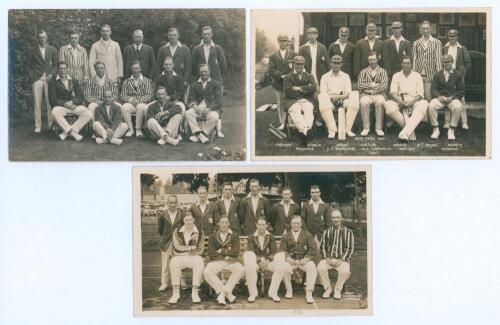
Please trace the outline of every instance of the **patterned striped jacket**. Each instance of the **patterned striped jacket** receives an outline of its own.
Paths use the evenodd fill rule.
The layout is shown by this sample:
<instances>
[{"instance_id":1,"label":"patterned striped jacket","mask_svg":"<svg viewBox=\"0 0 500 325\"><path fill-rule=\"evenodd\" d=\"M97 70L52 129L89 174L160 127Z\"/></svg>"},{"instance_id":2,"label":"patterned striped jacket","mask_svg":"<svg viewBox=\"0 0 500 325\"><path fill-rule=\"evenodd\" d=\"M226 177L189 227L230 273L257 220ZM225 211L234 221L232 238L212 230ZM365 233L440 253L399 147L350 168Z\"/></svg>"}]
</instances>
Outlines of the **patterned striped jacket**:
<instances>
[{"instance_id":1,"label":"patterned striped jacket","mask_svg":"<svg viewBox=\"0 0 500 325\"><path fill-rule=\"evenodd\" d=\"M68 74L75 80L81 81L89 78L89 63L88 59L87 50L83 47L79 45L76 48L76 54L74 57L71 43L60 48L59 55L59 60L67 63L68 70Z\"/></svg>"},{"instance_id":2,"label":"patterned striped jacket","mask_svg":"<svg viewBox=\"0 0 500 325\"><path fill-rule=\"evenodd\" d=\"M84 97L86 102L90 104L91 103L101 101L103 100L103 93L107 90L111 90L113 95L113 100L116 101L118 97L118 88L113 81L104 76L105 80L102 86L98 84L97 78L97 74L93 79L88 80L85 86L84 93Z\"/></svg>"},{"instance_id":3,"label":"patterned striped jacket","mask_svg":"<svg viewBox=\"0 0 500 325\"><path fill-rule=\"evenodd\" d=\"M151 79L149 79L141 75L137 86L134 84L134 80L133 76L127 79L123 84L121 95L121 98L124 103L129 103L133 101L133 100L137 100L141 103L149 103L153 97L153 87Z\"/></svg>"},{"instance_id":4,"label":"patterned striped jacket","mask_svg":"<svg viewBox=\"0 0 500 325\"><path fill-rule=\"evenodd\" d=\"M414 70L422 75L425 75L430 82L437 71L442 70L442 44L440 40L431 36L427 45L427 46L424 45L423 38L414 41L412 50L413 56L413 70Z\"/></svg>"},{"instance_id":5,"label":"patterned striped jacket","mask_svg":"<svg viewBox=\"0 0 500 325\"><path fill-rule=\"evenodd\" d=\"M350 263L351 257L353 253L354 249L354 236L352 230L344 226L340 226L337 230L333 225L325 230L323 234L321 239L320 248L323 258L331 258L340 259Z\"/></svg>"},{"instance_id":6,"label":"patterned striped jacket","mask_svg":"<svg viewBox=\"0 0 500 325\"><path fill-rule=\"evenodd\" d=\"M359 89L362 93L370 95L385 95L388 85L388 76L386 70L379 66L375 69L375 73L372 77L372 70L369 66L361 71L358 78L358 83Z\"/></svg>"}]
</instances>

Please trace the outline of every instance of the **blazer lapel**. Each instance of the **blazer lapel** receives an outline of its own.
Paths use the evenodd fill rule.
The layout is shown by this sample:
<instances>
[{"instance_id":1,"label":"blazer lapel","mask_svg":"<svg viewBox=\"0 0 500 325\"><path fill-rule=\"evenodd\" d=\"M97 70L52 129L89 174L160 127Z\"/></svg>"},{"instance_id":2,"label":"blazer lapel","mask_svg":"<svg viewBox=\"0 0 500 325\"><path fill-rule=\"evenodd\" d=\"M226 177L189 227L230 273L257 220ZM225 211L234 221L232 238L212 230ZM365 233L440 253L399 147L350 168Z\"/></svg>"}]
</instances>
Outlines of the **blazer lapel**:
<instances>
[{"instance_id":1,"label":"blazer lapel","mask_svg":"<svg viewBox=\"0 0 500 325\"><path fill-rule=\"evenodd\" d=\"M251 198L248 198L247 201L247 205L248 205L251 212L251 214L254 218L255 217L255 213L254 212Z\"/></svg>"}]
</instances>

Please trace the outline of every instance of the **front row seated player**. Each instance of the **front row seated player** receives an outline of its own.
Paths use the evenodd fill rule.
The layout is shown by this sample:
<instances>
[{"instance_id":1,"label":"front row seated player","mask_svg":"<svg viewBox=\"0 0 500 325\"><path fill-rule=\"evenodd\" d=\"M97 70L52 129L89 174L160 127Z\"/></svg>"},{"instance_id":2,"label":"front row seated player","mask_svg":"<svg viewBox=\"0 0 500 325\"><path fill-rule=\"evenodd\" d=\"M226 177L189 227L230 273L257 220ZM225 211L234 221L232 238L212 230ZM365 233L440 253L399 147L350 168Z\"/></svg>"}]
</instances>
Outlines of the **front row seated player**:
<instances>
[{"instance_id":1,"label":"front row seated player","mask_svg":"<svg viewBox=\"0 0 500 325\"><path fill-rule=\"evenodd\" d=\"M116 145L121 145L123 142L123 137L129 128L122 120L122 116L121 107L113 99L113 94L112 90L104 90L103 97L103 102L98 105L94 110L94 118L93 129L96 137L95 140L97 144L110 143Z\"/></svg>"},{"instance_id":2,"label":"front row seated player","mask_svg":"<svg viewBox=\"0 0 500 325\"><path fill-rule=\"evenodd\" d=\"M168 143L174 146L178 145L182 139L179 134L179 130L182 120L182 106L179 105L179 102L171 101L167 101L167 89L163 86L159 86L156 91L156 96L157 100L153 102L148 106L147 113L147 122L146 124L152 140L156 140L159 145L164 145Z\"/></svg>"}]
</instances>

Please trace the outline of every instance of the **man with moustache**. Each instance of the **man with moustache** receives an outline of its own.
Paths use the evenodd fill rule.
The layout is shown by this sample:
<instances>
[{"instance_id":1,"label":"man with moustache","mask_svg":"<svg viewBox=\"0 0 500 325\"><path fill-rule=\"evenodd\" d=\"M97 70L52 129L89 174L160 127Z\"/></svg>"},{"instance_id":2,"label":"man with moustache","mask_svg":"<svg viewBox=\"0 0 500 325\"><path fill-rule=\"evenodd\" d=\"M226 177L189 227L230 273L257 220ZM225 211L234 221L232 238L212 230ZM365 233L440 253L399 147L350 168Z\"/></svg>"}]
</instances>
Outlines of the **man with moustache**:
<instances>
[{"instance_id":1,"label":"man with moustache","mask_svg":"<svg viewBox=\"0 0 500 325\"><path fill-rule=\"evenodd\" d=\"M138 61L141 63L141 73L146 77L150 79L154 79L155 72L156 66L155 59L152 47L148 45L143 43L144 36L142 30L139 29L134 31L133 36L133 43L125 47L123 55L124 67L124 75L127 79L132 74L131 67L133 62Z\"/></svg>"}]
</instances>

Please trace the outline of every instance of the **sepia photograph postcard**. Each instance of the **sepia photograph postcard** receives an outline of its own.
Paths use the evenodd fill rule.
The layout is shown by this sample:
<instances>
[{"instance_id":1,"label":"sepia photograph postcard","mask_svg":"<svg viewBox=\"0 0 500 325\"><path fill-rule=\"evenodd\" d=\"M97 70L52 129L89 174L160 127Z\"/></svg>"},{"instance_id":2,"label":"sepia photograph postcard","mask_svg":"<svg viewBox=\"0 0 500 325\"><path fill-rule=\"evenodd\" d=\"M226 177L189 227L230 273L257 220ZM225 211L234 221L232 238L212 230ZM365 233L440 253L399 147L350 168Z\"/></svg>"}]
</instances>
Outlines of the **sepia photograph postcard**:
<instances>
[{"instance_id":1,"label":"sepia photograph postcard","mask_svg":"<svg viewBox=\"0 0 500 325\"><path fill-rule=\"evenodd\" d=\"M213 161L246 159L246 54L245 9L11 9L8 14L8 72L9 160L14 161Z\"/></svg>"},{"instance_id":2,"label":"sepia photograph postcard","mask_svg":"<svg viewBox=\"0 0 500 325\"><path fill-rule=\"evenodd\" d=\"M341 9L255 9L251 11L251 156L253 160L366 159L491 159L491 8L477 8Z\"/></svg>"},{"instance_id":3,"label":"sepia photograph postcard","mask_svg":"<svg viewBox=\"0 0 500 325\"><path fill-rule=\"evenodd\" d=\"M201 167L137 167L133 169L133 230L134 316L268 316L372 315L372 303L371 170L369 166L303 166Z\"/></svg>"}]
</instances>

